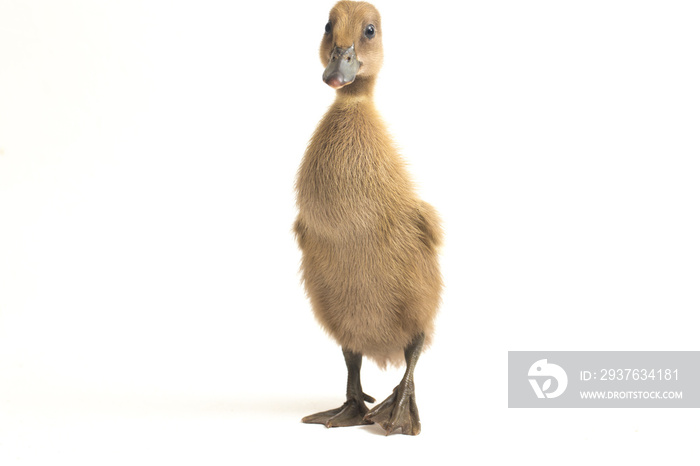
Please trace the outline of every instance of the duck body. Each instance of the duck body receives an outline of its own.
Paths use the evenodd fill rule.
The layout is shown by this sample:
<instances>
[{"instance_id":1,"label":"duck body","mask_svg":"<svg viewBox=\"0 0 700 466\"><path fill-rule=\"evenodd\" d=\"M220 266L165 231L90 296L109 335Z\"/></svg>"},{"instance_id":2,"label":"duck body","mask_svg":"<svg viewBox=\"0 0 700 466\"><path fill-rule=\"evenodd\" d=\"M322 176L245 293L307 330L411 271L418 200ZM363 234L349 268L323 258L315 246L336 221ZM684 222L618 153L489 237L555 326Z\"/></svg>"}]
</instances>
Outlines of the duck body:
<instances>
[{"instance_id":1,"label":"duck body","mask_svg":"<svg viewBox=\"0 0 700 466\"><path fill-rule=\"evenodd\" d=\"M442 235L436 210L417 197L413 184L389 134L373 103L374 82L383 60L381 21L377 9L365 2L340 1L331 10L320 50L320 58L325 67L322 80L336 90L336 98L314 132L301 163L296 182L298 216L293 228L302 253L302 277L316 317L329 334L341 345L348 372L346 401L341 407L303 417L302 422L332 427L379 424L387 434L400 430L403 434L416 435L421 429L415 398L413 372L424 345L430 342L442 286L437 253ZM370 410L365 403L376 400L363 392L360 377L363 356L373 359L381 367L406 361L406 373L390 396Z\"/></svg>"},{"instance_id":2,"label":"duck body","mask_svg":"<svg viewBox=\"0 0 700 466\"><path fill-rule=\"evenodd\" d=\"M412 183L389 134L369 98L343 95L338 97L321 121L309 144L300 168L297 181L299 215L295 224L295 231L302 253L302 276L316 317L326 330L344 347L373 359L381 366L402 363L404 349L416 335L422 332L430 342L442 284L436 252L441 235L437 216L433 208L417 198Z\"/></svg>"}]
</instances>

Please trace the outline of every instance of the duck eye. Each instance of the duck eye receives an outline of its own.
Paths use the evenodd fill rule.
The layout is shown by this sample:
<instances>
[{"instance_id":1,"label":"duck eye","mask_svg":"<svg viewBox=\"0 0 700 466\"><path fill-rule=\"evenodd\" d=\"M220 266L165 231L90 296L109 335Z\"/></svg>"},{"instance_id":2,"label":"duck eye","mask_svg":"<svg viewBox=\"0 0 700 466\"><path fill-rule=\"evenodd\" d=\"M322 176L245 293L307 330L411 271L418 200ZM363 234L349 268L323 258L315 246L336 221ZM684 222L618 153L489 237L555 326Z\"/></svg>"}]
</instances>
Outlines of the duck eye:
<instances>
[{"instance_id":1,"label":"duck eye","mask_svg":"<svg viewBox=\"0 0 700 466\"><path fill-rule=\"evenodd\" d=\"M368 39L372 39L375 35L375 29L374 25L370 24L365 29L364 34Z\"/></svg>"},{"instance_id":2,"label":"duck eye","mask_svg":"<svg viewBox=\"0 0 700 466\"><path fill-rule=\"evenodd\" d=\"M332 26L330 21L326 23L325 28L325 32L326 34L330 34L332 29Z\"/></svg>"}]
</instances>

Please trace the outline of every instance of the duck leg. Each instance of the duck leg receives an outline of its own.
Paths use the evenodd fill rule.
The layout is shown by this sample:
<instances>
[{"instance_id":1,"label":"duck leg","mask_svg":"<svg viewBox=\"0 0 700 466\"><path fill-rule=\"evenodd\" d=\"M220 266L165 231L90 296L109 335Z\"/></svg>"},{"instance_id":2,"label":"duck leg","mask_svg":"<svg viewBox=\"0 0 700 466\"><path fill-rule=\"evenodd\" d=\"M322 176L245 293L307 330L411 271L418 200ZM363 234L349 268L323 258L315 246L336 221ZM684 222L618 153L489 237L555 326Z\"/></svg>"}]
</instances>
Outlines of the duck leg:
<instances>
[{"instance_id":1,"label":"duck leg","mask_svg":"<svg viewBox=\"0 0 700 466\"><path fill-rule=\"evenodd\" d=\"M374 403L375 399L370 396L363 393L360 381L360 372L362 361L362 354L343 349L346 364L348 371L346 398L347 400L341 407L334 409L310 415L303 418L302 422L306 423L323 424L327 427L337 427L372 424L372 421L363 419L369 410L365 404L365 401Z\"/></svg>"},{"instance_id":2,"label":"duck leg","mask_svg":"<svg viewBox=\"0 0 700 466\"><path fill-rule=\"evenodd\" d=\"M385 400L376 406L365 415L365 420L376 422L385 430L387 436L401 428L402 434L409 435L419 435L421 428L415 397L415 391L413 377L413 373L421 352L425 336L420 333L405 349L405 357L407 366L405 374L399 385L394 389L392 394Z\"/></svg>"}]
</instances>

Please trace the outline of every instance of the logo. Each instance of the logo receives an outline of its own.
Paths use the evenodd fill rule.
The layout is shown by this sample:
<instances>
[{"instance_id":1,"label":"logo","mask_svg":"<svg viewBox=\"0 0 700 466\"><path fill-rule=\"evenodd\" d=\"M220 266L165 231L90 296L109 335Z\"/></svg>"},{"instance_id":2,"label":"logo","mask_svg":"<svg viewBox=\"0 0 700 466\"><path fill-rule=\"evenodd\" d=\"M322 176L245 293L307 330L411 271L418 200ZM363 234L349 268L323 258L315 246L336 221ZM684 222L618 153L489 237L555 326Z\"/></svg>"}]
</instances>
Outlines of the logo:
<instances>
[{"instance_id":1,"label":"logo","mask_svg":"<svg viewBox=\"0 0 700 466\"><path fill-rule=\"evenodd\" d=\"M555 398L561 395L566 389L568 382L568 378L565 371L559 365L548 363L546 359L542 359L535 362L528 371L529 381L538 398ZM549 391L552 384L552 380L556 380L556 387L553 391ZM538 380L543 381L541 386Z\"/></svg>"}]
</instances>

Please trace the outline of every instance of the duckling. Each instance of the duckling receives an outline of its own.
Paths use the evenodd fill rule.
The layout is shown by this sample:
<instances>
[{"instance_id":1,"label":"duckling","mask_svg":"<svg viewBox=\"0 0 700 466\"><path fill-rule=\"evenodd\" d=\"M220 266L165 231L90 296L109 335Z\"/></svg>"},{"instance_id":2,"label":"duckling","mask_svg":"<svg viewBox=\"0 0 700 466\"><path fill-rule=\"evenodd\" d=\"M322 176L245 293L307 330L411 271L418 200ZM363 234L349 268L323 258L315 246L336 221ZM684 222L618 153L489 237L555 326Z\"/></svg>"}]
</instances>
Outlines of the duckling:
<instances>
[{"instance_id":1,"label":"duckling","mask_svg":"<svg viewBox=\"0 0 700 466\"><path fill-rule=\"evenodd\" d=\"M438 256L442 233L438 215L433 207L419 199L400 156L373 103L374 84L383 61L381 16L374 6L366 2L340 1L331 10L320 47L324 83L337 90L335 100L315 130L302 160L296 179L298 215L294 225L295 236L302 252L301 270L303 282L315 316L322 326L341 346L348 372L346 401L341 407L304 417L301 422L323 424L327 427L379 424L388 435L400 429L403 434L417 435L421 428L415 397L414 370L423 347L430 343L442 287ZM371 410L365 404L376 400L363 392L359 375L364 355L380 366L406 364L405 374L390 396Z\"/></svg>"}]
</instances>

